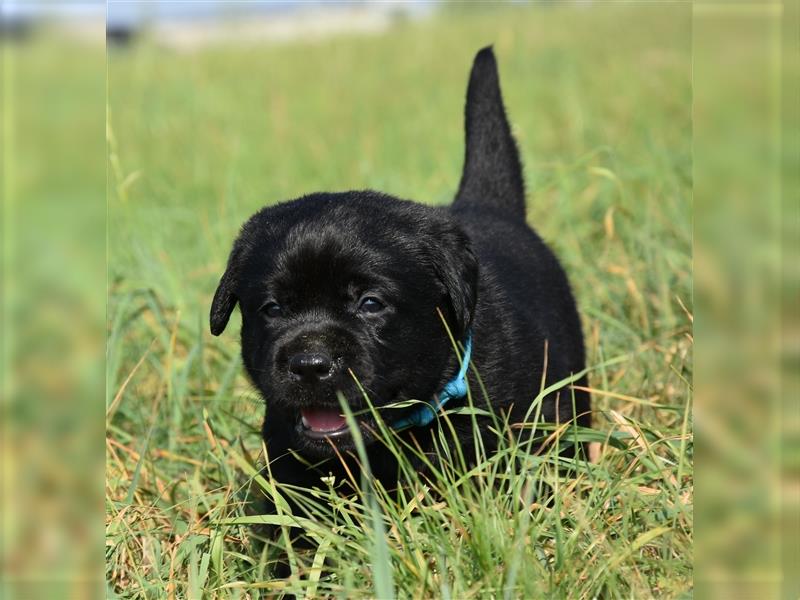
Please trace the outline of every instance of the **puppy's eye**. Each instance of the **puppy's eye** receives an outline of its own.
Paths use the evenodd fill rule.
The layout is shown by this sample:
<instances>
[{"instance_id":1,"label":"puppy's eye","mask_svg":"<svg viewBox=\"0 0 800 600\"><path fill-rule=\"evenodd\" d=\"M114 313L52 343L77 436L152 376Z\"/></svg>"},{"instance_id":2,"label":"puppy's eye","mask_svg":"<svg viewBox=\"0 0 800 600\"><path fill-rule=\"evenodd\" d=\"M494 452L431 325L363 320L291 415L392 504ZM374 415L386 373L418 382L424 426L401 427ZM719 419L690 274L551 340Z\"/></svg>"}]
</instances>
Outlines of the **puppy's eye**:
<instances>
[{"instance_id":1,"label":"puppy's eye","mask_svg":"<svg viewBox=\"0 0 800 600\"><path fill-rule=\"evenodd\" d=\"M283 316L283 309L278 303L274 302L268 302L260 308L260 312L264 315L270 318L275 318Z\"/></svg>"},{"instance_id":2,"label":"puppy's eye","mask_svg":"<svg viewBox=\"0 0 800 600\"><path fill-rule=\"evenodd\" d=\"M360 312L374 314L383 311L385 307L383 303L376 298L371 296L367 296L362 299L359 304L358 308Z\"/></svg>"}]
</instances>

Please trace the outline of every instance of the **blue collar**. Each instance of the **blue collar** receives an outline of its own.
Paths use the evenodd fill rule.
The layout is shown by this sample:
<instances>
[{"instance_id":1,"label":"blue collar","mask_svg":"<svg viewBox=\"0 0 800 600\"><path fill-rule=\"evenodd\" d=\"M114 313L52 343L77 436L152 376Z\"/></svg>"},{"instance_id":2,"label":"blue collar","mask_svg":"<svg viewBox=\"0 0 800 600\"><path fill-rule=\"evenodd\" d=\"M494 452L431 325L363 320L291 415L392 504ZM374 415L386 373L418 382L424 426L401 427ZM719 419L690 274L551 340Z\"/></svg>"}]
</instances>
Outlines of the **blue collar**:
<instances>
[{"instance_id":1,"label":"blue collar","mask_svg":"<svg viewBox=\"0 0 800 600\"><path fill-rule=\"evenodd\" d=\"M467 385L466 374L470 360L472 348L472 332L469 330L464 346L463 356L461 360L461 367L456 377L446 383L442 390L434 399L433 403L423 403L407 416L390 425L393 430L399 431L413 427L422 427L431 423L438 413L448 401L454 398L461 398L467 396Z\"/></svg>"}]
</instances>

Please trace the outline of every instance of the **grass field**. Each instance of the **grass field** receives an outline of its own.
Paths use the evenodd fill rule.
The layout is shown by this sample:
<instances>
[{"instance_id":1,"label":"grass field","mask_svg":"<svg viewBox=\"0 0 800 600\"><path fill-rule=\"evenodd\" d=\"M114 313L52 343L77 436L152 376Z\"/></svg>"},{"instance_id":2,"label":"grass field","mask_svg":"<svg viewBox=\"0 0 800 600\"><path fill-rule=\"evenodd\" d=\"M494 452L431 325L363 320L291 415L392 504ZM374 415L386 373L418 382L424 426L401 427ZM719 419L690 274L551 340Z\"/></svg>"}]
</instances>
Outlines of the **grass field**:
<instances>
[{"instance_id":1,"label":"grass field","mask_svg":"<svg viewBox=\"0 0 800 600\"><path fill-rule=\"evenodd\" d=\"M257 597L285 592L312 597L689 597L692 586L692 505L691 68L689 7L683 4L449 10L427 21L399 23L384 35L340 37L308 43L210 47L187 53L171 52L149 42L109 56L109 283L107 437L107 575L109 596L144 598ZM238 352L238 316L219 340L208 333L207 308L241 221L261 206L312 191L372 188L433 204L448 203L457 187L463 153L462 108L468 70L475 51L490 42L495 44L507 108L523 157L528 185L529 220L559 255L571 279L583 318L598 439L606 440L595 464L579 466L575 477L559 478L550 456L530 457L526 469L511 468L514 444L465 478L457 471L441 473L434 491L408 475L416 495L399 504L377 489L349 501L323 490L333 508L276 518L286 534L278 544L258 551L250 542L240 496L259 461L262 404L243 375ZM287 550L293 575L286 581L271 578L275 558ZM543 481L556 490L554 504L532 502L531 490ZM317 547L309 553L288 544L289 533L310 535ZM272 489L269 480L255 477L252 486Z\"/></svg>"}]
</instances>

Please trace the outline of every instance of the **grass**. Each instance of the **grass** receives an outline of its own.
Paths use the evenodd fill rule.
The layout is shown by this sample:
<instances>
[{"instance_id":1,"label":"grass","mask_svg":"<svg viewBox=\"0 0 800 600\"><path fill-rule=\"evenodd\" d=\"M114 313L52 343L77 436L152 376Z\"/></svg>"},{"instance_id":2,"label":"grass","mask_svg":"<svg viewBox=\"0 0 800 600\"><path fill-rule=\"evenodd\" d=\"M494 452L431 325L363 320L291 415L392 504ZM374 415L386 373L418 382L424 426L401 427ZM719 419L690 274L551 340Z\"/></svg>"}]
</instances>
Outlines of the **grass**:
<instances>
[{"instance_id":1,"label":"grass","mask_svg":"<svg viewBox=\"0 0 800 600\"><path fill-rule=\"evenodd\" d=\"M190 53L173 53L148 42L109 57L109 295L107 432L107 576L109 595L123 597L256 597L286 593L310 597L685 597L692 589L692 377L690 23L687 5L637 5L450 10L428 21L400 23L386 34L277 45L210 47ZM372 188L430 203L448 203L456 188L463 151L461 113L469 63L478 47L494 42L505 98L527 173L530 221L557 252L569 274L583 315L595 415L595 430L578 432L597 441L597 461L577 464L573 476L560 477L552 451L533 455L520 443L503 443L499 452L465 475L456 455L431 482L407 472L408 493L400 499L368 485L355 497L339 497L334 481L302 515L251 516L242 507L243 490L286 496L258 466L264 463L258 430L264 406L242 373L236 336L238 316L219 340L208 333L207 310L234 235L243 220L262 205L311 191ZM267 519L283 531L278 543L260 548L251 540L249 521ZM277 581L272 573L280 554L288 554L292 577ZM311 550L290 542L297 534L313 539ZM553 490L549 503L536 490Z\"/></svg>"}]
</instances>

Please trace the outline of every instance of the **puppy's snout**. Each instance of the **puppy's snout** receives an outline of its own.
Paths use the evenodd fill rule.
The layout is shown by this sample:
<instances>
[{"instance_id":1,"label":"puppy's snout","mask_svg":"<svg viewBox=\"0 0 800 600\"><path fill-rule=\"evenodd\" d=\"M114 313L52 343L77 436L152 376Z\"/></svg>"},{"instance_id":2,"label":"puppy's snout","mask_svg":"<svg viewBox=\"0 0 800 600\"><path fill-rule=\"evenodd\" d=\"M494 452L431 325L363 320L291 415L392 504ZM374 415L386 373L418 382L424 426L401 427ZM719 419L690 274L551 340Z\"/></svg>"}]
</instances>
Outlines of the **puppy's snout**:
<instances>
[{"instance_id":1,"label":"puppy's snout","mask_svg":"<svg viewBox=\"0 0 800 600\"><path fill-rule=\"evenodd\" d=\"M298 353L291 357L288 364L289 370L293 377L307 383L312 383L325 380L332 375L333 362L331 358L328 354L320 352L312 353Z\"/></svg>"}]
</instances>

